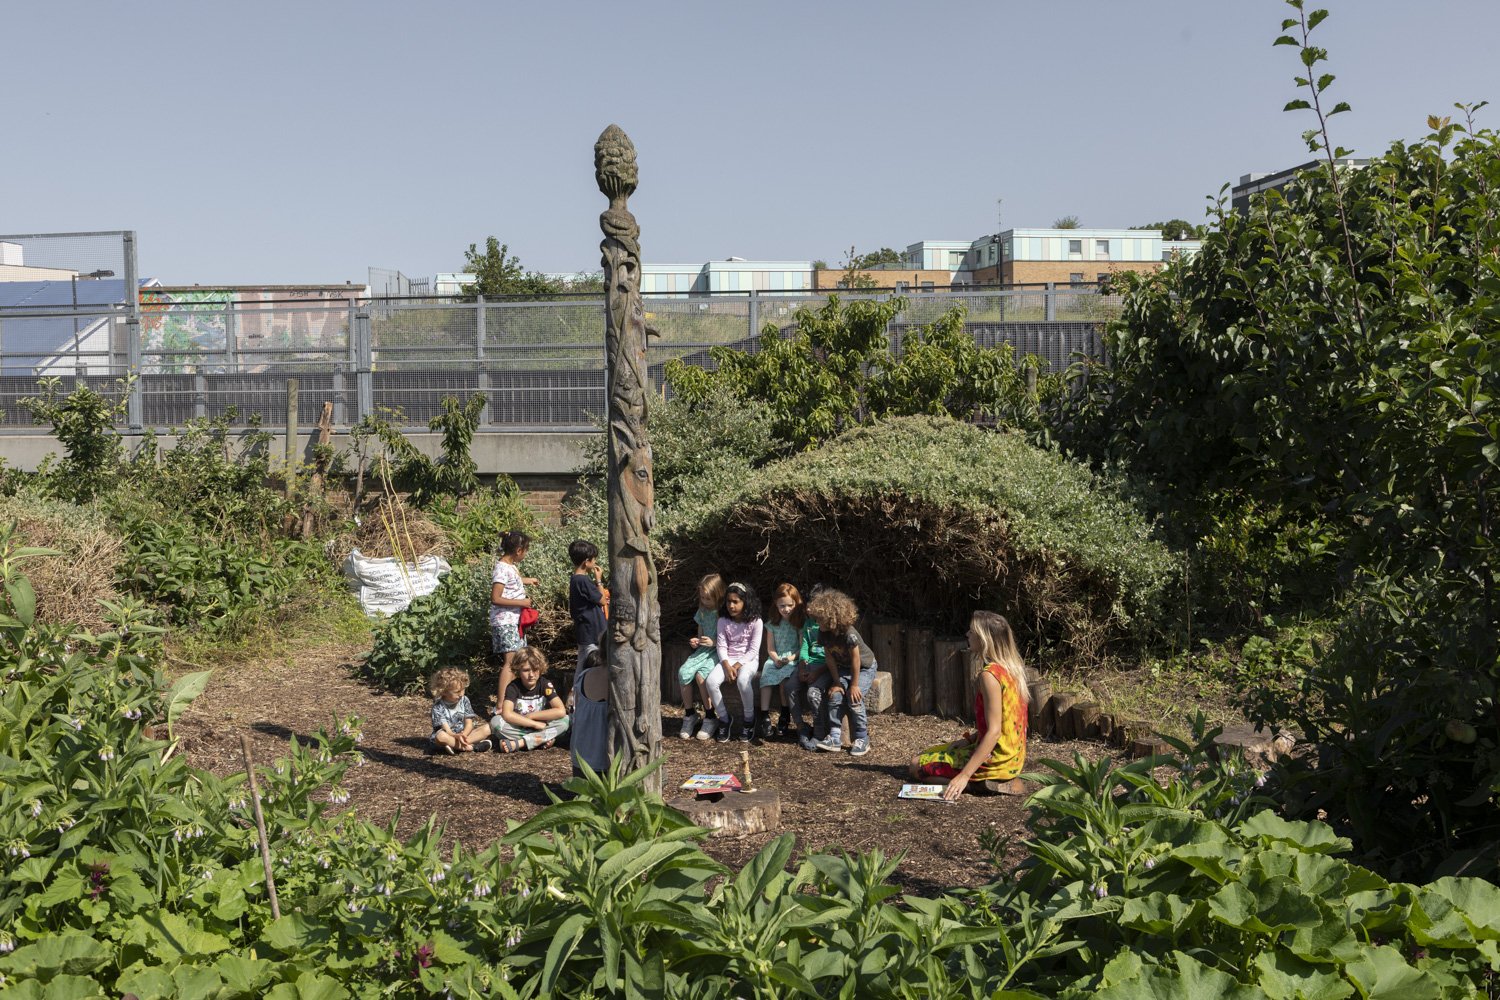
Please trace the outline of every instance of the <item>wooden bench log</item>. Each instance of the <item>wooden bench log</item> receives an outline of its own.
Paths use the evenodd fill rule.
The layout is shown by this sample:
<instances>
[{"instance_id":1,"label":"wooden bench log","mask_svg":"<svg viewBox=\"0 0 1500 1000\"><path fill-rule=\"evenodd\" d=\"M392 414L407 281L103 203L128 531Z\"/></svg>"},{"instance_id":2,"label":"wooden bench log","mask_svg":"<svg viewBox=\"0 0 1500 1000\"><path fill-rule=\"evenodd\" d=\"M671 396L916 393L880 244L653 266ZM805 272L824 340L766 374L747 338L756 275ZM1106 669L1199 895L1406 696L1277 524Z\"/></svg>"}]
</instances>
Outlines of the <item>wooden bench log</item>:
<instances>
[{"instance_id":1,"label":"wooden bench log","mask_svg":"<svg viewBox=\"0 0 1500 1000\"><path fill-rule=\"evenodd\" d=\"M967 640L937 639L934 643L934 708L939 716L952 719L961 718L966 714L964 700L964 674L967 664Z\"/></svg>"},{"instance_id":2,"label":"wooden bench log","mask_svg":"<svg viewBox=\"0 0 1500 1000\"><path fill-rule=\"evenodd\" d=\"M1052 700L1052 712L1054 720L1054 734L1057 738L1066 740L1074 738L1073 723L1070 713L1073 706L1078 701L1078 696L1070 692L1060 692L1053 695Z\"/></svg>"},{"instance_id":3,"label":"wooden bench log","mask_svg":"<svg viewBox=\"0 0 1500 1000\"><path fill-rule=\"evenodd\" d=\"M1034 789L1030 784L1019 778L1003 781L984 781L976 783L982 791L989 794L1012 796L1020 796L1029 795Z\"/></svg>"},{"instance_id":4,"label":"wooden bench log","mask_svg":"<svg viewBox=\"0 0 1500 1000\"><path fill-rule=\"evenodd\" d=\"M893 708L898 711L906 711L905 669L905 639L903 627L898 623L879 623L872 627L871 645L881 671L889 674L892 679Z\"/></svg>"},{"instance_id":5,"label":"wooden bench log","mask_svg":"<svg viewBox=\"0 0 1500 1000\"><path fill-rule=\"evenodd\" d=\"M1051 711L1053 695L1051 686L1042 681L1031 688L1031 701L1029 707L1029 732L1045 738L1052 736L1055 728L1055 721Z\"/></svg>"},{"instance_id":6,"label":"wooden bench log","mask_svg":"<svg viewBox=\"0 0 1500 1000\"><path fill-rule=\"evenodd\" d=\"M1097 704L1090 702L1076 703L1070 711L1070 727L1076 739L1097 739L1099 734L1098 719L1101 710Z\"/></svg>"},{"instance_id":7,"label":"wooden bench log","mask_svg":"<svg viewBox=\"0 0 1500 1000\"><path fill-rule=\"evenodd\" d=\"M907 712L916 715L932 715L935 703L934 670L934 633L932 629L913 627L906 630L905 660L904 667L906 674Z\"/></svg>"},{"instance_id":8,"label":"wooden bench log","mask_svg":"<svg viewBox=\"0 0 1500 1000\"><path fill-rule=\"evenodd\" d=\"M661 699L663 704L681 705L680 683L678 673L682 665L692 651L685 640L678 640L662 644L662 678Z\"/></svg>"}]
</instances>

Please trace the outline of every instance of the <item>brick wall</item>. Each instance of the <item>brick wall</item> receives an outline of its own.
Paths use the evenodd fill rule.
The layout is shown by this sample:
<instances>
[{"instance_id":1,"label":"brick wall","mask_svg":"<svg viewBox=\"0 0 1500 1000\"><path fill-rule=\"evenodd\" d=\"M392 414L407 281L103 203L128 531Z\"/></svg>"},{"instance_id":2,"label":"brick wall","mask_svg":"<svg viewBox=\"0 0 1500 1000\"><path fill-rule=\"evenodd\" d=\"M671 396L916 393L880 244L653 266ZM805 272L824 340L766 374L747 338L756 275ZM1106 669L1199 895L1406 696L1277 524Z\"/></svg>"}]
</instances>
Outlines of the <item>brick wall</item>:
<instances>
[{"instance_id":1,"label":"brick wall","mask_svg":"<svg viewBox=\"0 0 1500 1000\"><path fill-rule=\"evenodd\" d=\"M1004 265L1004 282L1010 284L1039 284L1051 282L1061 285L1069 283L1072 274L1081 273L1083 282L1094 283L1099 274L1126 271L1148 272L1159 270L1162 266L1162 262L1144 261L1079 261L1057 262L1012 261Z\"/></svg>"},{"instance_id":2,"label":"brick wall","mask_svg":"<svg viewBox=\"0 0 1500 1000\"><path fill-rule=\"evenodd\" d=\"M855 273L873 280L875 287L885 289L894 287L897 282L906 282L910 290L920 290L923 282L932 282L935 288L948 288L951 284L953 276L949 270L890 269L886 270L860 270ZM836 268L814 270L813 275L815 290L835 290L848 273L845 269Z\"/></svg>"}]
</instances>

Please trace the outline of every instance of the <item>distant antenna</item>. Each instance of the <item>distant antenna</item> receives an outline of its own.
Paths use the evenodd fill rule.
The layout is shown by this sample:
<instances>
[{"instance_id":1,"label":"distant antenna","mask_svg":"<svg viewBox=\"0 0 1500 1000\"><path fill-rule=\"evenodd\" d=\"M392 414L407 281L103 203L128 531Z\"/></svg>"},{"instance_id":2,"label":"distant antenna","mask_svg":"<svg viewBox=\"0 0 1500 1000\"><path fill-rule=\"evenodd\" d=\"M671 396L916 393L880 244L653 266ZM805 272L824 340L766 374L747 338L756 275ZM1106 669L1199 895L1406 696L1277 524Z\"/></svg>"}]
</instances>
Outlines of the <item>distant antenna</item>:
<instances>
[{"instance_id":1,"label":"distant antenna","mask_svg":"<svg viewBox=\"0 0 1500 1000\"><path fill-rule=\"evenodd\" d=\"M996 204L997 234L1003 231L1003 198L997 197Z\"/></svg>"}]
</instances>

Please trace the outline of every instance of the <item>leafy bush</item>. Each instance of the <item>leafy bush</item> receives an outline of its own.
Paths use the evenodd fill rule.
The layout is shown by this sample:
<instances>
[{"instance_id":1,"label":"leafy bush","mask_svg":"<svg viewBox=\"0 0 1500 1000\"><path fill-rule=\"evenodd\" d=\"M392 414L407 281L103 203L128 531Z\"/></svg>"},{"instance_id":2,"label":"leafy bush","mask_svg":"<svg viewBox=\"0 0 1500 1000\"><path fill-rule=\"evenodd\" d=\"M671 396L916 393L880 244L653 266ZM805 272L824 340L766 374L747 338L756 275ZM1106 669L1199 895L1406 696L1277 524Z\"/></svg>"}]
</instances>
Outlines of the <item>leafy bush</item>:
<instances>
[{"instance_id":1,"label":"leafy bush","mask_svg":"<svg viewBox=\"0 0 1500 1000\"><path fill-rule=\"evenodd\" d=\"M243 617L273 611L293 595L333 583L334 572L321 546L314 543L274 538L258 544L235 539L206 537L183 522L141 520L128 524L126 550L121 569L122 583L134 592L167 608L170 622L210 629L227 628Z\"/></svg>"},{"instance_id":2,"label":"leafy bush","mask_svg":"<svg viewBox=\"0 0 1500 1000\"><path fill-rule=\"evenodd\" d=\"M488 649L489 634L487 618L493 566L478 562L450 570L431 594L414 599L410 605L377 625L372 648L362 664L364 674L383 686L399 692L421 691L431 673L441 667L470 665Z\"/></svg>"},{"instance_id":3,"label":"leafy bush","mask_svg":"<svg viewBox=\"0 0 1500 1000\"><path fill-rule=\"evenodd\" d=\"M823 446L705 489L694 488L660 518L670 568L662 583L663 607L690 607L696 578L710 569L746 574L765 585L788 579L846 586L869 613L956 626L977 606L999 608L1035 644L1059 646L1058 654L1088 660L1119 639L1143 640L1153 634L1175 566L1169 550L1153 539L1151 526L1117 491L1081 466L1030 445L1016 433L990 432L938 417L906 417L859 429Z\"/></svg>"},{"instance_id":4,"label":"leafy bush","mask_svg":"<svg viewBox=\"0 0 1500 1000\"><path fill-rule=\"evenodd\" d=\"M49 376L39 380L40 396L22 398L21 405L30 411L34 420L49 423L55 436L65 449L65 456L58 462L50 457L42 463L41 478L55 495L69 500L88 500L110 489L117 475L123 455L123 446L115 424L123 417L130 380L118 380L116 398L110 399L80 382L70 394L61 395L61 378Z\"/></svg>"},{"instance_id":5,"label":"leafy bush","mask_svg":"<svg viewBox=\"0 0 1500 1000\"><path fill-rule=\"evenodd\" d=\"M478 490L477 466L469 451L486 399L484 393L475 393L463 400L450 396L442 398L443 412L429 419L429 429L441 432L441 454L436 460L422 453L399 430L397 423L401 416L400 411L386 411L376 415L367 415L351 429L351 445L361 456L361 479L368 457L364 454L373 440L378 446L377 460L391 463L391 474L395 488L409 492L416 505L425 506L443 497L457 498Z\"/></svg>"},{"instance_id":6,"label":"leafy bush","mask_svg":"<svg viewBox=\"0 0 1500 1000\"><path fill-rule=\"evenodd\" d=\"M510 477L500 476L493 485L479 489L461 498L445 494L430 501L426 511L427 516L443 531L448 559L454 563L465 563L478 557L495 555L502 535L509 530L537 531L536 515L527 504L518 486Z\"/></svg>"},{"instance_id":7,"label":"leafy bush","mask_svg":"<svg viewBox=\"0 0 1500 1000\"><path fill-rule=\"evenodd\" d=\"M1056 395L1061 380L1040 377L1040 394L1032 394L1010 348L981 349L964 328L964 311L960 306L907 334L900 355L893 353L888 328L907 307L905 298L843 300L831 294L823 308L798 308L793 330L767 324L753 353L722 346L709 349L717 368L711 370L689 366L678 360L668 361L665 374L675 394L694 405L722 395L764 406L774 435L798 448L808 448L862 424L884 417L919 414L988 420L1039 431L1042 400Z\"/></svg>"}]
</instances>

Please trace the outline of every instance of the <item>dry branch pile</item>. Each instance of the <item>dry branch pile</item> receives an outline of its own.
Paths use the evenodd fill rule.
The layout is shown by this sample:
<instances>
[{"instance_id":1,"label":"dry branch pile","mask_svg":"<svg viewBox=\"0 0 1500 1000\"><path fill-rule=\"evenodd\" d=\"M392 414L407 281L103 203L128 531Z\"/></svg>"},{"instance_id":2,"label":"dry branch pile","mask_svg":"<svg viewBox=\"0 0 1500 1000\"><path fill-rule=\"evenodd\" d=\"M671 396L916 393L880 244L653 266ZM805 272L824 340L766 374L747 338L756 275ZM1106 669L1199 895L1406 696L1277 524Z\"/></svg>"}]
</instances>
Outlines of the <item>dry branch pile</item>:
<instances>
[{"instance_id":1,"label":"dry branch pile","mask_svg":"<svg viewBox=\"0 0 1500 1000\"><path fill-rule=\"evenodd\" d=\"M0 522L15 522L18 545L57 550L62 555L29 560L23 568L37 594L37 620L50 624L66 624L87 630L101 631L106 623L99 601L120 599L114 583L124 552L124 540L109 527L103 515L90 508L25 493L0 498Z\"/></svg>"}]
</instances>

